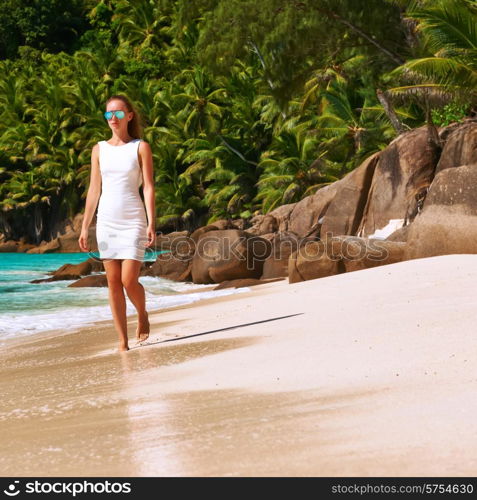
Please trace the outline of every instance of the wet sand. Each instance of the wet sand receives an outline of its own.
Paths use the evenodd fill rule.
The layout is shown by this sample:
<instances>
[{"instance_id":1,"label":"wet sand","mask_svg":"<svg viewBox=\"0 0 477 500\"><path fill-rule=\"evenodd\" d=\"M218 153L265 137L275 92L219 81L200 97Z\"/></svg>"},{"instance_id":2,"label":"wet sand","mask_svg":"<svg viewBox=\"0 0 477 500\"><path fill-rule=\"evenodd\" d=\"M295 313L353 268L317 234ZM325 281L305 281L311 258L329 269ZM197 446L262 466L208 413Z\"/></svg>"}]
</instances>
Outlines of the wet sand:
<instances>
[{"instance_id":1,"label":"wet sand","mask_svg":"<svg viewBox=\"0 0 477 500\"><path fill-rule=\"evenodd\" d=\"M149 343L121 354L116 351L116 335L109 320L75 333L42 335L14 341L0 352L0 388L2 396L0 435L3 447L0 458L1 476L462 476L475 476L477 469L477 402L475 395L477 388L477 255L452 255L410 261L291 285L285 281L250 287L250 291L171 308L150 315L152 329ZM129 326L130 337L134 336L135 322L132 317Z\"/></svg>"}]
</instances>

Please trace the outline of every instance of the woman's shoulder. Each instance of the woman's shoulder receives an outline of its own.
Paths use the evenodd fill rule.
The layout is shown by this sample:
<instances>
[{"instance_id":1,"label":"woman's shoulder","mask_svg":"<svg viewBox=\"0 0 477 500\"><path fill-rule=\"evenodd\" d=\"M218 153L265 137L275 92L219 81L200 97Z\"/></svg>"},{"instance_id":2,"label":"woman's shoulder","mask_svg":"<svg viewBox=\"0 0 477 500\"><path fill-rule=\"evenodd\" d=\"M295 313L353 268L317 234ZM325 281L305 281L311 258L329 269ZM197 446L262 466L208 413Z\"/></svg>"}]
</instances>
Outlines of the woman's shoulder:
<instances>
[{"instance_id":1,"label":"woman's shoulder","mask_svg":"<svg viewBox=\"0 0 477 500\"><path fill-rule=\"evenodd\" d=\"M150 150L150 145L148 142L141 138L137 139L137 140L139 143L139 149L143 151Z\"/></svg>"}]
</instances>

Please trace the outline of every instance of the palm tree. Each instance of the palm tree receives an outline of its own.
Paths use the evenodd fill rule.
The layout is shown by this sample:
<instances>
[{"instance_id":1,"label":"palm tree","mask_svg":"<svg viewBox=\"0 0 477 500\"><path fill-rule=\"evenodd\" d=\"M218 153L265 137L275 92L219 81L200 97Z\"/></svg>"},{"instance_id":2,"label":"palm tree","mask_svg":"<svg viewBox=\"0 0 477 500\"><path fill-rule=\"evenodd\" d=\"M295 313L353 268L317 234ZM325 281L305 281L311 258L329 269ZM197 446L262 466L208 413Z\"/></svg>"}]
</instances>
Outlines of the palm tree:
<instances>
[{"instance_id":1,"label":"palm tree","mask_svg":"<svg viewBox=\"0 0 477 500\"><path fill-rule=\"evenodd\" d=\"M313 194L318 188L338 180L335 169L331 164L323 159L325 152L316 137L308 133L306 124L301 124L291 131L284 131L272 141L272 149L263 153L259 166L263 171L257 183L258 193L254 200L261 202L263 212L267 213L279 205L298 201L304 197Z\"/></svg>"},{"instance_id":2,"label":"palm tree","mask_svg":"<svg viewBox=\"0 0 477 500\"><path fill-rule=\"evenodd\" d=\"M213 133L219 130L226 100L226 91L223 85L215 84L204 70L200 66L196 65L191 69L184 69L177 78L185 80L184 91L175 95L176 100L182 98L184 102L184 109L178 114L179 118L184 119L184 129L188 134L195 135L202 133Z\"/></svg>"},{"instance_id":3,"label":"palm tree","mask_svg":"<svg viewBox=\"0 0 477 500\"><path fill-rule=\"evenodd\" d=\"M185 222L190 228L194 227L201 214L206 212L207 208L197 191L197 187L188 180L187 176L181 176L183 150L180 141L174 140L173 134L164 135L163 140L155 144L155 151L158 155L155 159L156 210L160 215L157 220L158 224L166 224L171 220L182 226Z\"/></svg>"},{"instance_id":4,"label":"palm tree","mask_svg":"<svg viewBox=\"0 0 477 500\"><path fill-rule=\"evenodd\" d=\"M300 111L303 116L302 122L308 124L309 130L319 138L327 160L342 165L338 176L341 177L361 163L365 157L384 148L395 135L392 125L383 108L378 102L373 90L362 86L362 80L367 77L361 68L358 80L351 78L356 68L366 66L366 57L361 55L353 55L341 65L317 70L314 75L306 84ZM401 118L413 118L407 110L395 109L396 114Z\"/></svg>"},{"instance_id":5,"label":"palm tree","mask_svg":"<svg viewBox=\"0 0 477 500\"><path fill-rule=\"evenodd\" d=\"M416 21L427 56L409 60L391 72L390 77L401 77L407 84L387 90L392 97L414 97L424 110L428 124L432 125L431 111L433 107L438 107L452 100L469 104L475 102L477 81L477 6L471 0L436 0L432 2L413 2L408 11L408 16Z\"/></svg>"},{"instance_id":6,"label":"palm tree","mask_svg":"<svg viewBox=\"0 0 477 500\"><path fill-rule=\"evenodd\" d=\"M184 162L189 164L180 177L197 190L197 194L201 196L211 215L210 221L224 217L234 217L241 216L250 209L249 203L252 199L256 191L254 187L257 176L254 162L245 159L238 150L242 144L232 137L224 137L220 135L215 135L210 138L202 137L193 137L186 142L187 152L184 156Z\"/></svg>"},{"instance_id":7,"label":"palm tree","mask_svg":"<svg viewBox=\"0 0 477 500\"><path fill-rule=\"evenodd\" d=\"M167 2L155 0L136 0L132 2L120 0L116 6L112 21L118 23L118 33L120 42L136 46L149 47L153 45L160 45L161 41L161 31L167 23L169 19L169 15L165 11L167 6Z\"/></svg>"},{"instance_id":8,"label":"palm tree","mask_svg":"<svg viewBox=\"0 0 477 500\"><path fill-rule=\"evenodd\" d=\"M42 215L42 209L45 204L49 202L49 197L44 194L55 189L53 184L57 181L53 179L49 186L45 188L45 177L39 169L32 168L26 172L15 171L8 180L2 184L0 191L1 195L0 200L0 206L4 214L13 211L18 212L25 216L25 225L23 234L28 233L28 226L32 227L34 232L33 238L36 243L40 242L42 238L44 226L44 219Z\"/></svg>"},{"instance_id":9,"label":"palm tree","mask_svg":"<svg viewBox=\"0 0 477 500\"><path fill-rule=\"evenodd\" d=\"M195 59L195 49L197 41L199 37L199 26L195 23L191 23L185 26L181 22L176 9L171 15L171 25L163 28L163 34L171 39L170 43L163 48L164 59L169 63L167 65L170 71L176 74L180 73L185 67L191 67Z\"/></svg>"},{"instance_id":10,"label":"palm tree","mask_svg":"<svg viewBox=\"0 0 477 500\"><path fill-rule=\"evenodd\" d=\"M340 177L351 170L367 156L384 148L395 135L394 131L389 121L384 114L382 108L377 105L376 101L368 96L362 97L352 95L346 81L340 75L335 75L336 77L328 83L327 88L320 94L322 99L321 114L313 121L316 133L326 138L328 149L337 152L342 151L342 165Z\"/></svg>"}]
</instances>

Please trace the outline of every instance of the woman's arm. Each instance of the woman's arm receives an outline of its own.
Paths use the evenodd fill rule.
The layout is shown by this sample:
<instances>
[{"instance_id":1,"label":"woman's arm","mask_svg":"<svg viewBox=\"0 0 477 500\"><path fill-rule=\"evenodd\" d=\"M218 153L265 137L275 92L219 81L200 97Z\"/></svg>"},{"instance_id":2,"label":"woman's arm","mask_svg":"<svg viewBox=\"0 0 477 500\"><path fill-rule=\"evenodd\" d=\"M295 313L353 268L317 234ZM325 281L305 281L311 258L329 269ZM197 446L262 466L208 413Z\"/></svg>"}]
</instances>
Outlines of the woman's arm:
<instances>
[{"instance_id":1,"label":"woman's arm","mask_svg":"<svg viewBox=\"0 0 477 500\"><path fill-rule=\"evenodd\" d=\"M95 144L92 150L91 163L91 168L90 181L86 201L82 225L81 235L79 239L79 245L82 251L90 251L87 247L87 240L88 230L95 212L101 192L101 174L99 166L99 145Z\"/></svg>"},{"instance_id":2,"label":"woman's arm","mask_svg":"<svg viewBox=\"0 0 477 500\"><path fill-rule=\"evenodd\" d=\"M155 189L154 184L153 163L152 152L149 144L142 140L140 143L138 152L143 176L143 187L144 199L148 222L148 242L147 246L151 246L153 242L155 234Z\"/></svg>"},{"instance_id":3,"label":"woman's arm","mask_svg":"<svg viewBox=\"0 0 477 500\"><path fill-rule=\"evenodd\" d=\"M99 145L96 143L92 150L91 163L91 168L90 181L86 201L85 211L82 226L84 228L89 228L95 212L101 192L101 175L99 167Z\"/></svg>"}]
</instances>

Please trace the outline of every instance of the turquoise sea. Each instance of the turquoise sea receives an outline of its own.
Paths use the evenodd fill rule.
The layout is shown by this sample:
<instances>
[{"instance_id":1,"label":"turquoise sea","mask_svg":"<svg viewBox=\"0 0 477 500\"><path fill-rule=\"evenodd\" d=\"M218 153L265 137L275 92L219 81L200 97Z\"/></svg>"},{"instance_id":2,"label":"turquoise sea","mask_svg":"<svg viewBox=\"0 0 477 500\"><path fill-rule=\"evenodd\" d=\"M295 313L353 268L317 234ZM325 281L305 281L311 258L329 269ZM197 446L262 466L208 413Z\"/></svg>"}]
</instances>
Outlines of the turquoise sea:
<instances>
[{"instance_id":1,"label":"turquoise sea","mask_svg":"<svg viewBox=\"0 0 477 500\"><path fill-rule=\"evenodd\" d=\"M46 331L61 329L74 331L83 326L91 324L99 320L112 319L108 299L108 288L101 287L67 288L72 280L33 284L32 280L50 277L47 272L56 270L65 263L76 264L86 260L90 256L85 253L69 253L32 254L24 253L0 253L0 346L10 338L40 333ZM248 288L219 290L197 293L200 289L211 285L196 285L192 283L180 283L162 278L145 276L139 278L146 291L146 299L148 311L189 303L199 299L230 294L248 290ZM135 314L136 310L127 297L127 314Z\"/></svg>"}]
</instances>

